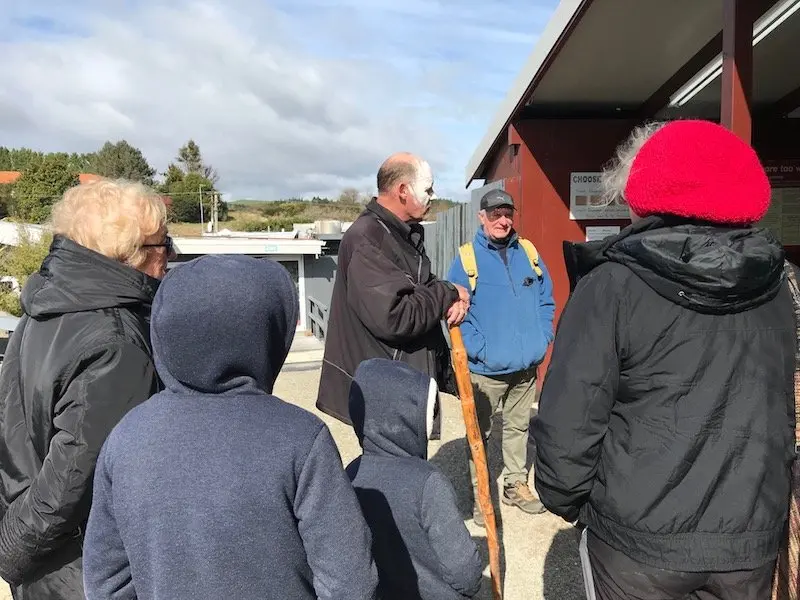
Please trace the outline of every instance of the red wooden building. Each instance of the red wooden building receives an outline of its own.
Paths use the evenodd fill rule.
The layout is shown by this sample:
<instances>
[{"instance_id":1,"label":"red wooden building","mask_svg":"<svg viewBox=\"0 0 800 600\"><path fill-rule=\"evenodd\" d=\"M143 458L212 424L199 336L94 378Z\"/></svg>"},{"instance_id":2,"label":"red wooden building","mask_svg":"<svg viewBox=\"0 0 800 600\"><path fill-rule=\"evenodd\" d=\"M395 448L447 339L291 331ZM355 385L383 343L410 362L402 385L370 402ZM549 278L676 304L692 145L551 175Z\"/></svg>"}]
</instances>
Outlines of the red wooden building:
<instances>
[{"instance_id":1,"label":"red wooden building","mask_svg":"<svg viewBox=\"0 0 800 600\"><path fill-rule=\"evenodd\" d=\"M558 316L569 295L561 243L603 236L628 224L626 207L593 206L597 175L634 126L653 119L703 118L722 123L755 146L774 182L773 206L763 224L776 230L792 259L800 260L800 118L800 0L562 0L470 161L466 171L466 185L481 179L487 184L500 181L519 203L518 230L535 242L553 275Z\"/></svg>"}]
</instances>

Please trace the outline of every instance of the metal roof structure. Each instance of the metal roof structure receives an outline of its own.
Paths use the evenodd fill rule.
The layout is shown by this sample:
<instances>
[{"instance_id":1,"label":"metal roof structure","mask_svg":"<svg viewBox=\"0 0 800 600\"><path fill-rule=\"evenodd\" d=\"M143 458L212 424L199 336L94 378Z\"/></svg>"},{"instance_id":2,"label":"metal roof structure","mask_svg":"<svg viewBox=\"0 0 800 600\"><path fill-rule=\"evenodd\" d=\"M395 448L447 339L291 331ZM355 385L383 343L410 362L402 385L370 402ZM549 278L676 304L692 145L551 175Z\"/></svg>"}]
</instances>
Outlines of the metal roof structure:
<instances>
[{"instance_id":1,"label":"metal roof structure","mask_svg":"<svg viewBox=\"0 0 800 600\"><path fill-rule=\"evenodd\" d=\"M206 235L198 237L173 237L177 254L199 255L204 254L309 255L319 256L326 241L318 239L298 239L298 232L254 233L232 232L228 234ZM22 236L37 242L48 229L40 225L15 223L8 221L0 221L0 245L18 245Z\"/></svg>"},{"instance_id":2,"label":"metal roof structure","mask_svg":"<svg viewBox=\"0 0 800 600\"><path fill-rule=\"evenodd\" d=\"M723 38L724 5L731 0L637 0L633 11L630 0L561 0L467 165L465 176L467 187L474 179L482 179L494 150L507 139L509 124L528 118L654 118L678 118L688 116L714 119L720 116L721 89L720 80ZM753 107L756 112L767 109L789 114L800 105L800 71L793 67L800 55L800 0L747 0L755 15L753 33Z\"/></svg>"}]
</instances>

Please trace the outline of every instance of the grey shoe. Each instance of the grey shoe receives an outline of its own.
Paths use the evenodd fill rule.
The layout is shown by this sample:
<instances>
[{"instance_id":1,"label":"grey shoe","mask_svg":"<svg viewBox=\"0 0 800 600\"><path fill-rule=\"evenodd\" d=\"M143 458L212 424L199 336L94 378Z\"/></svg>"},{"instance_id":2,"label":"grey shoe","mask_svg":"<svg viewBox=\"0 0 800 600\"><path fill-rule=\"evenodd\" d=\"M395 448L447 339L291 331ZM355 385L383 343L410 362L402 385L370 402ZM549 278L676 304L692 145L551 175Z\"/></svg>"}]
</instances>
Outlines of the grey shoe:
<instances>
[{"instance_id":1,"label":"grey shoe","mask_svg":"<svg viewBox=\"0 0 800 600\"><path fill-rule=\"evenodd\" d=\"M505 505L515 506L519 508L524 512L530 514L540 514L546 511L544 506L539 499L535 497L528 486L525 482L520 481L510 485L505 485L502 500Z\"/></svg>"},{"instance_id":2,"label":"grey shoe","mask_svg":"<svg viewBox=\"0 0 800 600\"><path fill-rule=\"evenodd\" d=\"M476 526L483 528L485 528L485 522L483 514L478 503L474 501L473 512L473 521Z\"/></svg>"}]
</instances>

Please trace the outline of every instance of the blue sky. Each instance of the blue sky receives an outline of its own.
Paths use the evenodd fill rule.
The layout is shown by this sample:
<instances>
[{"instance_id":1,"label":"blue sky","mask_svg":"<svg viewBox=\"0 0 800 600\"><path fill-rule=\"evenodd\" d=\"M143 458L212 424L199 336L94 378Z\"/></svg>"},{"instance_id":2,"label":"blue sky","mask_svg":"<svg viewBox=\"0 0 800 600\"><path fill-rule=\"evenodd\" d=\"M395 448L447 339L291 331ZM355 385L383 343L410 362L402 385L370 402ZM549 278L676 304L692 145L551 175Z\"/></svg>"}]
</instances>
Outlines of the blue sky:
<instances>
[{"instance_id":1,"label":"blue sky","mask_svg":"<svg viewBox=\"0 0 800 600\"><path fill-rule=\"evenodd\" d=\"M558 0L207 0L203 1L129 0L110 2L102 0L41 0L29 3L15 2L0 15L0 53L4 58L4 84L0 90L0 145L31 147L48 151L91 151L107 140L124 139L140 147L156 169L163 171L182 143L193 137L220 174L219 186L228 198L333 195L349 185L371 194L377 167L386 155L402 149L418 153L432 162L438 195L464 200L463 173L467 162L554 9Z\"/></svg>"}]
</instances>

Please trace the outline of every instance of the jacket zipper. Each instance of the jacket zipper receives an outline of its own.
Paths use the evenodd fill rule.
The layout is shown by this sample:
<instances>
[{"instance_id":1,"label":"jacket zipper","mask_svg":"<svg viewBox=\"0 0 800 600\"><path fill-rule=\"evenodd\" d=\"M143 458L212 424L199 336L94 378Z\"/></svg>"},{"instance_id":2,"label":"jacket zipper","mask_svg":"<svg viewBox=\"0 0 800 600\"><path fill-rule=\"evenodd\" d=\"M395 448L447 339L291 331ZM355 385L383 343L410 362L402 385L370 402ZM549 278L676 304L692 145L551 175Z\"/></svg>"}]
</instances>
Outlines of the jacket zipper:
<instances>
[{"instance_id":1,"label":"jacket zipper","mask_svg":"<svg viewBox=\"0 0 800 600\"><path fill-rule=\"evenodd\" d=\"M513 279L511 274L510 267L511 258L509 255L510 245L506 249L506 259L505 261L500 257L498 252L498 258L504 262L505 269L507 273L511 287L515 297L517 296L517 294Z\"/></svg>"}]
</instances>

